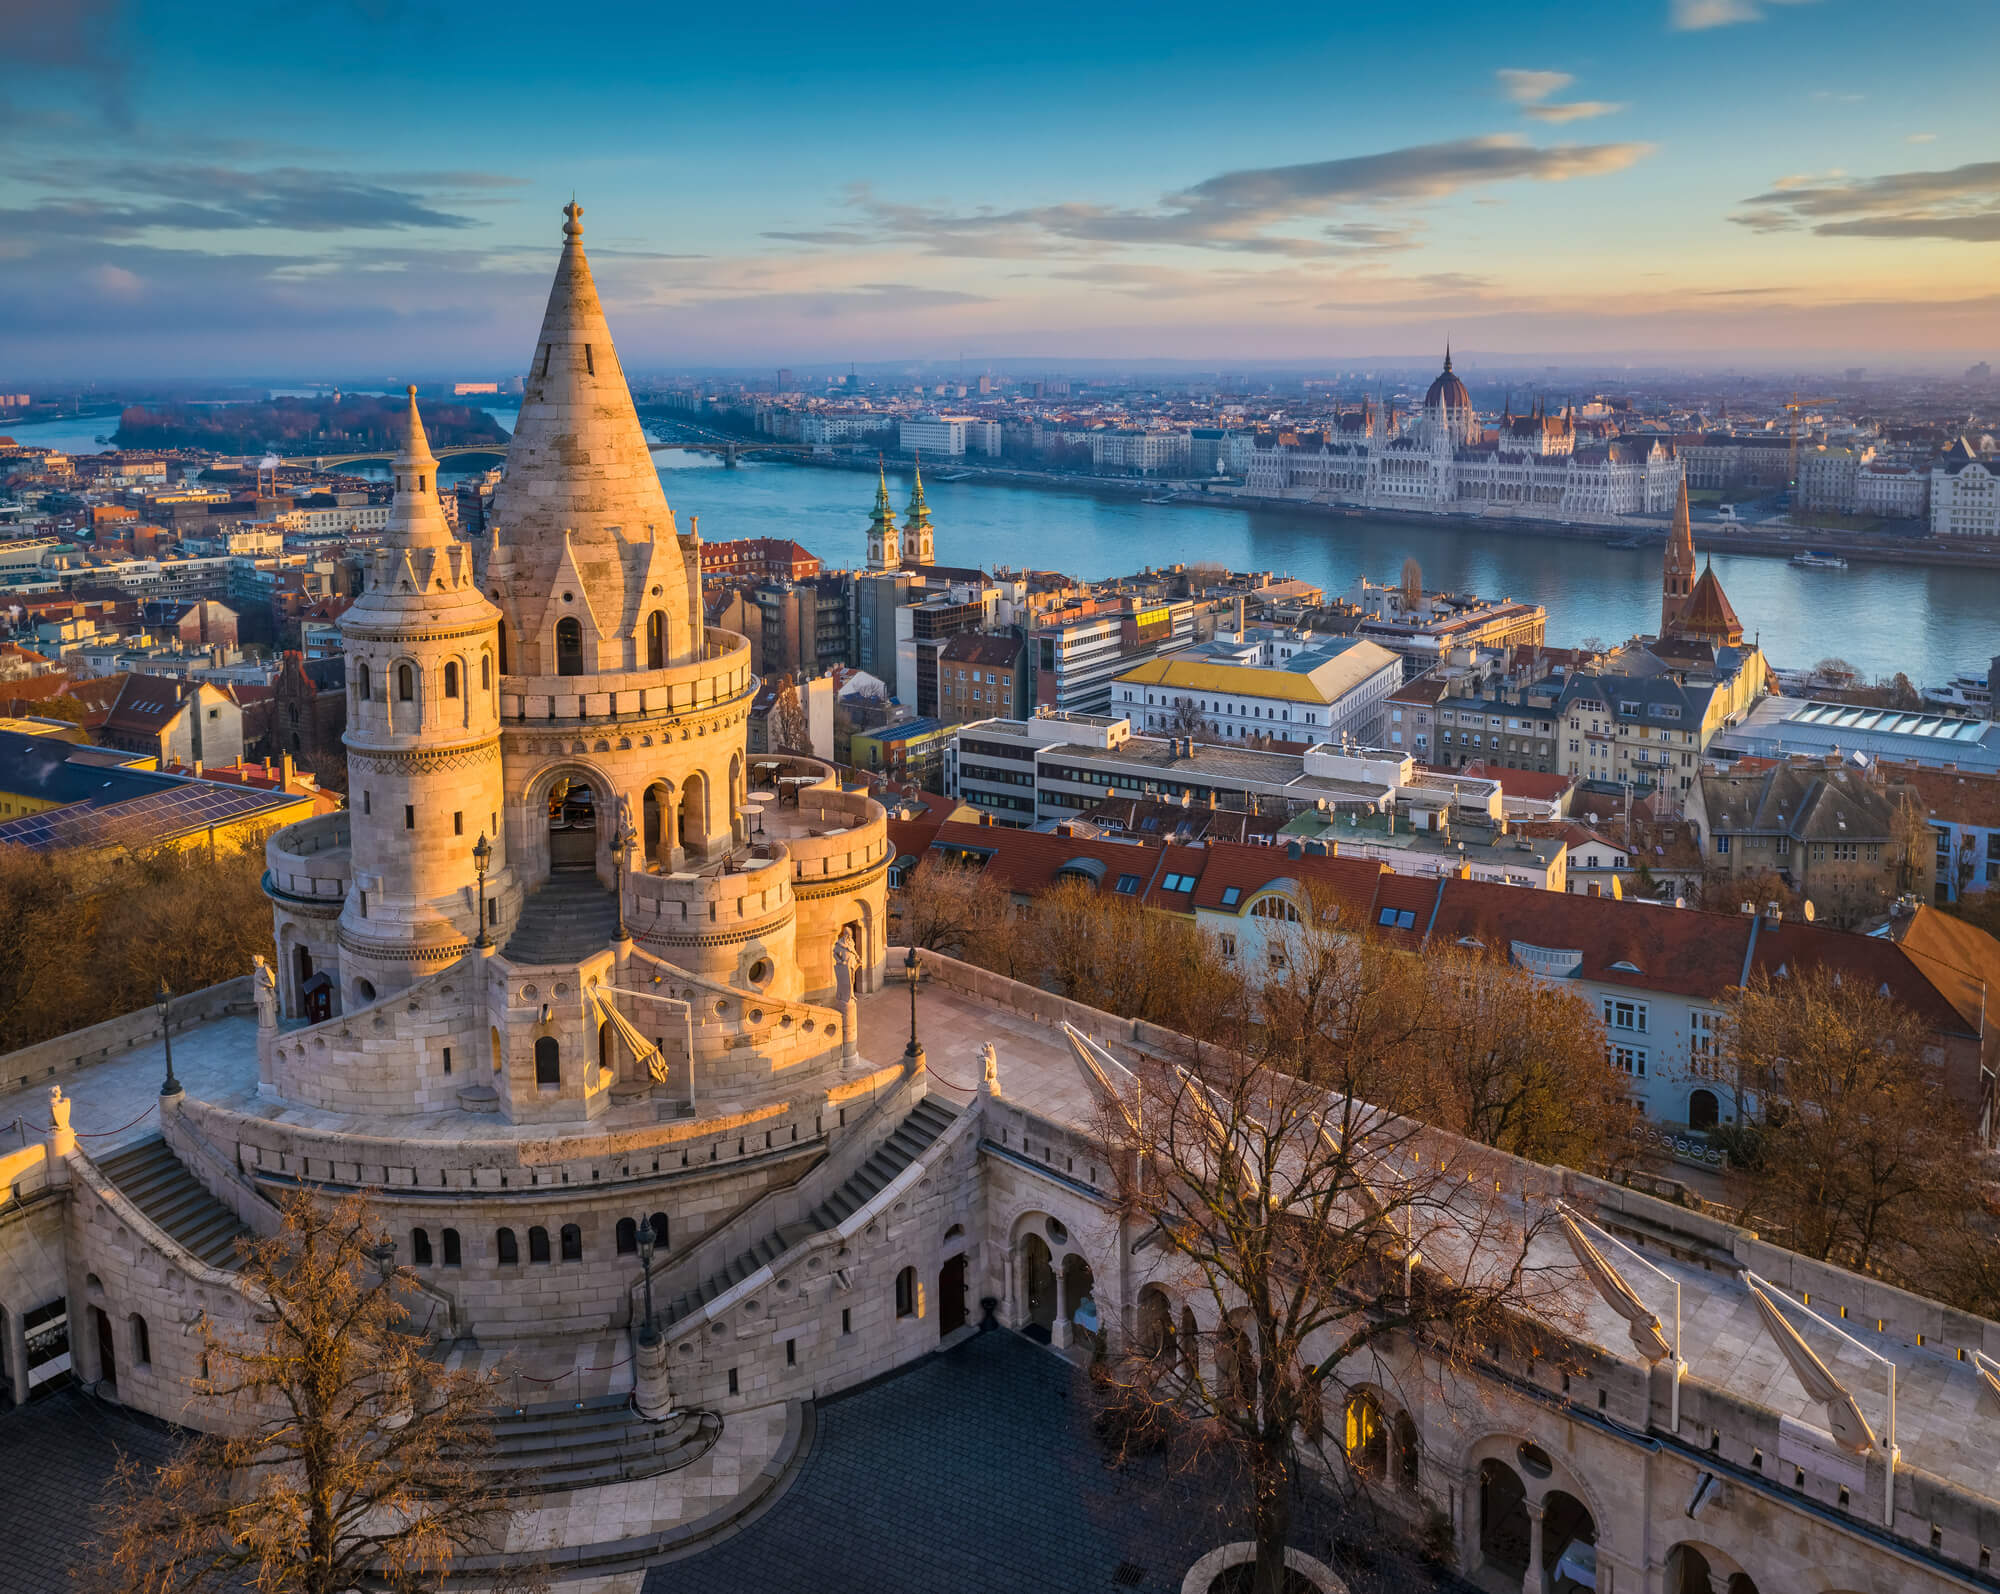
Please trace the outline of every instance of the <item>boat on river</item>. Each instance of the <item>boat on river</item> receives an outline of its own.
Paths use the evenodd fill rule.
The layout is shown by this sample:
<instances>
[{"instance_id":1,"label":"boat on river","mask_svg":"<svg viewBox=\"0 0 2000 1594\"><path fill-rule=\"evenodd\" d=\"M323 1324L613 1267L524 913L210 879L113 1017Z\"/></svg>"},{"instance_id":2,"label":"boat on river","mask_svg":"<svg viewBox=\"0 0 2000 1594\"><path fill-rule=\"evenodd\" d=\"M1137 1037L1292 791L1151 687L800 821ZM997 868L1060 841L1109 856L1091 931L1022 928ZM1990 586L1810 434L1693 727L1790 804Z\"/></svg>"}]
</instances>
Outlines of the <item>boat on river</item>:
<instances>
[{"instance_id":1,"label":"boat on river","mask_svg":"<svg viewBox=\"0 0 2000 1594\"><path fill-rule=\"evenodd\" d=\"M1845 570L1848 566L1846 560L1840 556L1806 549L1794 555L1790 561L1793 565L1806 568L1831 569Z\"/></svg>"}]
</instances>

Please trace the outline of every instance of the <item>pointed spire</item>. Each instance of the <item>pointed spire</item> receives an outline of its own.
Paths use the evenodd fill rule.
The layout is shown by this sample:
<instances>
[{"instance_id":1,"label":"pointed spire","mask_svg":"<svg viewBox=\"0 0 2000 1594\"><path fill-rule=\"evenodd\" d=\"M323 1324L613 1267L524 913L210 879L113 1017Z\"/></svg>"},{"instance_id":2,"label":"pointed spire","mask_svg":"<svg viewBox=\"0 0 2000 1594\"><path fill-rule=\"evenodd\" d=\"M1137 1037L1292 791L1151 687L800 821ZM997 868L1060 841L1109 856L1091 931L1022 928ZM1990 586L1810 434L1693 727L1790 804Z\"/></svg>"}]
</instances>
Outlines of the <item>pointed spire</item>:
<instances>
[{"instance_id":1,"label":"pointed spire","mask_svg":"<svg viewBox=\"0 0 2000 1594\"><path fill-rule=\"evenodd\" d=\"M929 524L930 515L924 493L921 477L920 452L915 459L912 491L905 517L905 524L909 527L920 527Z\"/></svg>"},{"instance_id":2,"label":"pointed spire","mask_svg":"<svg viewBox=\"0 0 2000 1594\"><path fill-rule=\"evenodd\" d=\"M1449 339L1446 340L1443 368L1444 373L1450 373L1452 370L1452 361L1451 357Z\"/></svg>"},{"instance_id":3,"label":"pointed spire","mask_svg":"<svg viewBox=\"0 0 2000 1594\"><path fill-rule=\"evenodd\" d=\"M871 520L874 524L894 528L894 518L886 485L886 467L878 454L878 492Z\"/></svg>"},{"instance_id":4,"label":"pointed spire","mask_svg":"<svg viewBox=\"0 0 2000 1594\"><path fill-rule=\"evenodd\" d=\"M415 385L407 387L406 436L394 462L395 498L383 532L385 546L408 548L448 545L455 540L444 518L437 492L437 461L430 448L417 403Z\"/></svg>"}]
</instances>

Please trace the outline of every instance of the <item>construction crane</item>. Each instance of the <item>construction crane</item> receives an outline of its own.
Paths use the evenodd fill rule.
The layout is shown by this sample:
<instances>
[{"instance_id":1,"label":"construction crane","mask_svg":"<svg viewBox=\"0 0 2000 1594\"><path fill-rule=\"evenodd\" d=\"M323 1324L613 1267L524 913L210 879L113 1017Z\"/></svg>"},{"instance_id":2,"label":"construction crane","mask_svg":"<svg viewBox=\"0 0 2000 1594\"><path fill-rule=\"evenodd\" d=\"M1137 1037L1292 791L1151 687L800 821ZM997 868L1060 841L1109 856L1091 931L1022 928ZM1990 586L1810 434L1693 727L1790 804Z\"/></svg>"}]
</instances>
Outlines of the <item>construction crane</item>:
<instances>
[{"instance_id":1,"label":"construction crane","mask_svg":"<svg viewBox=\"0 0 2000 1594\"><path fill-rule=\"evenodd\" d=\"M1789 413L1789 428L1788 488L1795 513L1798 507L1798 447L1799 415L1802 410L1818 405L1838 402L1830 397L1801 397L1794 391L1792 398L1781 406Z\"/></svg>"}]
</instances>

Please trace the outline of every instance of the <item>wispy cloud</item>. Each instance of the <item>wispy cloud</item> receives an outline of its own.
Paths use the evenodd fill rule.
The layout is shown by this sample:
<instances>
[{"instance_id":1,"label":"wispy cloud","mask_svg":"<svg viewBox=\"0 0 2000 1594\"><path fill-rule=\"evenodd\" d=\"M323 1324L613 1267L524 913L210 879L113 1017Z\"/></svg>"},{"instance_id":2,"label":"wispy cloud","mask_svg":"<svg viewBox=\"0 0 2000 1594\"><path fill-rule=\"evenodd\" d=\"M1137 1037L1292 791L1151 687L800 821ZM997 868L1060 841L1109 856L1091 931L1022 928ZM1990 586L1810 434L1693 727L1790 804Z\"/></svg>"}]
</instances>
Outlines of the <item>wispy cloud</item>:
<instances>
[{"instance_id":1,"label":"wispy cloud","mask_svg":"<svg viewBox=\"0 0 2000 1594\"><path fill-rule=\"evenodd\" d=\"M1933 132L1918 132L1907 135L1906 142L1913 144L1926 144L1936 141L1937 135Z\"/></svg>"},{"instance_id":2,"label":"wispy cloud","mask_svg":"<svg viewBox=\"0 0 2000 1594\"><path fill-rule=\"evenodd\" d=\"M1623 103L1598 100L1554 102L1549 97L1570 85L1574 80L1571 74L1549 70L1500 69L1495 74L1504 95L1518 106L1525 117L1546 123L1563 124L1614 114L1627 108Z\"/></svg>"},{"instance_id":3,"label":"wispy cloud","mask_svg":"<svg viewBox=\"0 0 2000 1594\"><path fill-rule=\"evenodd\" d=\"M1901 239L1928 237L1966 242L2000 242L2000 160L1935 171L1911 171L1861 179L1834 173L1822 179L1799 177L1780 179L1767 192L1749 197L1730 220L1761 232L1809 230L1817 236Z\"/></svg>"},{"instance_id":4,"label":"wispy cloud","mask_svg":"<svg viewBox=\"0 0 2000 1594\"><path fill-rule=\"evenodd\" d=\"M1517 134L1495 134L1337 159L1225 172L1163 197L1155 207L1140 209L1077 201L1017 209L961 212L884 200L865 184L849 188L845 199L858 218L848 225L765 234L779 240L816 246L912 243L933 254L1033 259L1055 247L1084 250L1171 246L1300 257L1405 247L1409 240L1408 222L1387 223L1369 212L1441 199L1470 188L1514 181L1554 182L1615 173L1645 157L1653 146L1637 143L1533 145Z\"/></svg>"},{"instance_id":5,"label":"wispy cloud","mask_svg":"<svg viewBox=\"0 0 2000 1594\"><path fill-rule=\"evenodd\" d=\"M1763 20L1768 14L1767 8L1776 5L1809 4L1814 0L1669 0L1669 26L1678 31L1696 31Z\"/></svg>"},{"instance_id":6,"label":"wispy cloud","mask_svg":"<svg viewBox=\"0 0 2000 1594\"><path fill-rule=\"evenodd\" d=\"M125 0L63 0L55 5L42 0L0 0L0 35L7 43L0 55L0 127L24 118L40 121L63 111L27 111L15 101L18 90L25 87L32 93L44 90L50 77L79 82L105 122L118 129L130 126L129 69L124 42Z\"/></svg>"}]
</instances>

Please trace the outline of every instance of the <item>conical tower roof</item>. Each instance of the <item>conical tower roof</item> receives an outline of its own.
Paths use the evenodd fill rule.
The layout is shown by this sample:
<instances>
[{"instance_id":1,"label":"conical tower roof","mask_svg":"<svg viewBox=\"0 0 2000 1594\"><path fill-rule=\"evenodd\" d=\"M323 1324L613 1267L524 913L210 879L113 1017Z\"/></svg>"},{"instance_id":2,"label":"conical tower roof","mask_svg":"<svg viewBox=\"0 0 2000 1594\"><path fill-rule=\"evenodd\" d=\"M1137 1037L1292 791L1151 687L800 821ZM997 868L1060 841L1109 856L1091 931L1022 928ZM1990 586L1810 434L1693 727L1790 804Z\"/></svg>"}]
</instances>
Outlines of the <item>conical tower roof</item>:
<instances>
[{"instance_id":1,"label":"conical tower roof","mask_svg":"<svg viewBox=\"0 0 2000 1594\"><path fill-rule=\"evenodd\" d=\"M878 493L870 518L871 529L889 534L895 530L895 519L886 486L886 469L878 462Z\"/></svg>"},{"instance_id":2,"label":"conical tower roof","mask_svg":"<svg viewBox=\"0 0 2000 1594\"><path fill-rule=\"evenodd\" d=\"M394 462L395 496L382 538L385 545L402 548L443 547L455 541L437 496L437 461L430 448L416 400L416 386L408 386L407 430L404 443Z\"/></svg>"},{"instance_id":3,"label":"conical tower roof","mask_svg":"<svg viewBox=\"0 0 2000 1594\"><path fill-rule=\"evenodd\" d=\"M912 527L928 524L930 516L922 485L920 455L915 460L912 490L905 517L905 525Z\"/></svg>"},{"instance_id":4,"label":"conical tower roof","mask_svg":"<svg viewBox=\"0 0 2000 1594\"><path fill-rule=\"evenodd\" d=\"M699 646L700 626L672 515L632 401L581 240L581 206L565 206L564 243L525 381L523 400L496 503L489 575L521 645L512 673L554 674L552 630L560 618L577 618L586 630L585 651L595 672L635 668L650 612L664 610L671 654L684 658Z\"/></svg>"},{"instance_id":5,"label":"conical tower roof","mask_svg":"<svg viewBox=\"0 0 2000 1594\"><path fill-rule=\"evenodd\" d=\"M1718 647L1740 645L1743 637L1742 625L1713 570L1711 561L1705 565L1674 628L1679 635L1708 641Z\"/></svg>"}]
</instances>

